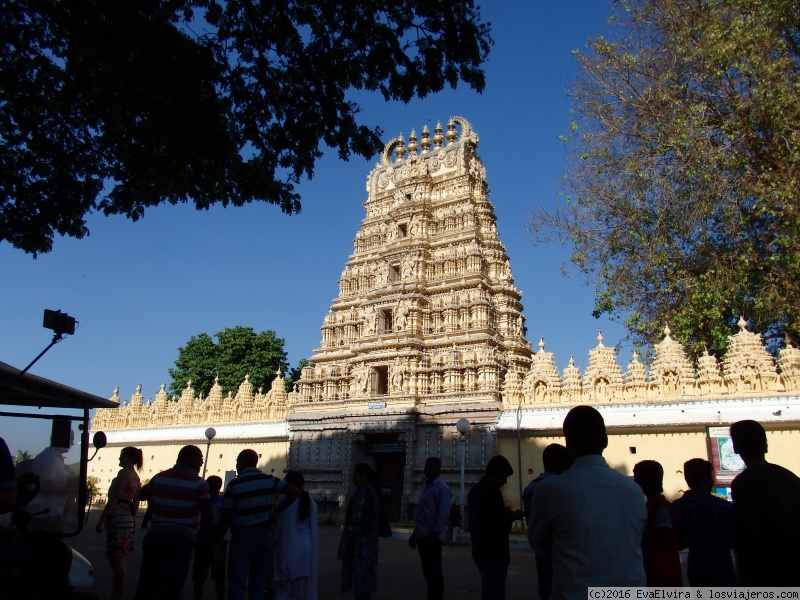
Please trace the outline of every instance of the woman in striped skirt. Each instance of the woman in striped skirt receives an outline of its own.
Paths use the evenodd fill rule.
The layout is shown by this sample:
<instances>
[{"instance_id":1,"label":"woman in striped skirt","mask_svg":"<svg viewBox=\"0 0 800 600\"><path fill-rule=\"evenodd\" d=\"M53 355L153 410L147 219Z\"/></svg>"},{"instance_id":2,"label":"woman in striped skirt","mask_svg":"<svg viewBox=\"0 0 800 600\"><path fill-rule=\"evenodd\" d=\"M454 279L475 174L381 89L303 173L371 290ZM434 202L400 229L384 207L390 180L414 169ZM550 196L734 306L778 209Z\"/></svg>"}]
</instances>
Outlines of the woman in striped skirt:
<instances>
[{"instance_id":1,"label":"woman in striped skirt","mask_svg":"<svg viewBox=\"0 0 800 600\"><path fill-rule=\"evenodd\" d=\"M143 463L142 450L134 447L124 447L120 453L119 465L121 469L110 485L107 502L98 520L96 531L100 534L105 526L107 532L106 545L106 556L109 560L113 575L112 600L122 600L124 595L126 572L124 558L133 552L133 542L135 527L134 517L139 503L140 479L134 467L141 471Z\"/></svg>"}]
</instances>

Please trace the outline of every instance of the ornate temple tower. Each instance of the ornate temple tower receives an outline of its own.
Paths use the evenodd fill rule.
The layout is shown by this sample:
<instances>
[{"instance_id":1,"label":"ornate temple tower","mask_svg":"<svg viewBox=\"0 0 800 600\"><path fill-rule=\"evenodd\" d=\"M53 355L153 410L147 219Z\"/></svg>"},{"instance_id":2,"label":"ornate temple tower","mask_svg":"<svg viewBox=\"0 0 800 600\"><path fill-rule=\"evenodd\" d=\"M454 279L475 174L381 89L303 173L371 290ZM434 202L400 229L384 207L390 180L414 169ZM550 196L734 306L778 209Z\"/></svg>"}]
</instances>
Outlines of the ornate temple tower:
<instances>
[{"instance_id":1,"label":"ornate temple tower","mask_svg":"<svg viewBox=\"0 0 800 600\"><path fill-rule=\"evenodd\" d=\"M455 421L465 416L474 425L467 444L475 465L483 465L497 450L494 427L506 388L517 393L531 360L530 344L526 340L520 293L514 286L508 257L497 235L496 218L488 196L485 170L475 151L479 139L465 119L454 116L444 132L438 124L432 137L426 125L419 140L412 129L407 147L402 136L389 142L367 181L366 215L356 233L353 253L347 261L339 283L340 292L323 321L321 346L311 359L315 366L304 368L289 418L292 432L289 466L302 469L317 493L340 491L354 462L370 462L377 469L399 516L405 515L414 491L413 483L427 456L441 456L445 470L454 466L456 442Z\"/></svg>"}]
</instances>

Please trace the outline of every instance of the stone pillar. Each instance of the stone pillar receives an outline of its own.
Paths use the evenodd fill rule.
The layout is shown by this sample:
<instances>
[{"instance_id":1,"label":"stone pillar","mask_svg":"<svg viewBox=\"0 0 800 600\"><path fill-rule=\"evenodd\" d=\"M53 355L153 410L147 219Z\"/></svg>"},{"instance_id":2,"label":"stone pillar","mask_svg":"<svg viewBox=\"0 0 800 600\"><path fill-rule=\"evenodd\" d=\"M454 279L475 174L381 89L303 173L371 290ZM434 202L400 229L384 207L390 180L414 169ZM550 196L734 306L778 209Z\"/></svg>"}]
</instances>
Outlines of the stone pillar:
<instances>
[{"instance_id":1,"label":"stone pillar","mask_svg":"<svg viewBox=\"0 0 800 600\"><path fill-rule=\"evenodd\" d=\"M413 469L414 461L414 425L410 424L405 427L404 437L405 441L405 459L403 488L400 517L402 522L406 522L410 519L409 510L409 500L413 487L413 479L414 473Z\"/></svg>"}]
</instances>

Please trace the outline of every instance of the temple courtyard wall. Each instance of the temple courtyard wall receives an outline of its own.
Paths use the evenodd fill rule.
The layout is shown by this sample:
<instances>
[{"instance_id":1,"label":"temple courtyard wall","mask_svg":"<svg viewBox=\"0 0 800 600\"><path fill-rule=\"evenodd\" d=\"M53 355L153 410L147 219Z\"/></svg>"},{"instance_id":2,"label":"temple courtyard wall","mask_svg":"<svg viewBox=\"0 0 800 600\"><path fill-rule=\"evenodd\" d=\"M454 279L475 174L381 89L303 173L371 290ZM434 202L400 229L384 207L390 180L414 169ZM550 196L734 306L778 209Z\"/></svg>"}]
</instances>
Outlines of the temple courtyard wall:
<instances>
[{"instance_id":1,"label":"temple courtyard wall","mask_svg":"<svg viewBox=\"0 0 800 600\"><path fill-rule=\"evenodd\" d=\"M298 431L292 431L292 420L245 424L213 424L217 432L209 447L205 434L206 425L167 428L107 430L109 443L89 465L89 475L97 478L100 490L104 493L117 473L119 450L128 444L142 448L145 462L141 475L143 481L172 466L181 447L189 443L201 447L206 457L206 475L217 475L226 481L234 476L236 455L244 448L252 448L260 455L259 469L280 477L289 469L301 469L309 481L309 487L319 503L340 510L350 490L350 472L355 462L369 462L382 476L388 499L393 505L392 519L405 520L411 519L424 479L422 469L427 456L439 456L443 462L442 476L453 492L454 503L460 500L461 437L455 429L455 412L446 425L422 424L415 420L386 419L376 428L374 409L370 419L321 427L311 436L306 424ZM678 497L686 488L682 470L684 461L697 457L713 460L717 471L719 492L725 493L736 470L725 475L711 433L724 433L729 423L746 418L757 420L767 428L769 460L800 473L800 397L788 393L766 397L726 398L696 402L678 402L657 406L641 404L598 406L608 425L609 443L604 455L611 467L631 477L634 464L642 460L658 460L664 468L664 493L670 500ZM549 443L565 443L560 425L569 407L498 411L493 421L473 419L473 427L465 437L465 492L481 478L487 460L497 452L507 457L516 471L502 491L510 507L519 506L520 489L543 470L542 451ZM637 419L647 422L630 425Z\"/></svg>"},{"instance_id":2,"label":"temple courtyard wall","mask_svg":"<svg viewBox=\"0 0 800 600\"><path fill-rule=\"evenodd\" d=\"M346 257L338 285L339 293L321 319L321 343L289 393L279 372L268 391L254 389L248 378L226 396L217 381L206 397L195 392L190 381L179 397L167 397L166 386L145 402L140 387L128 402L113 394L119 408L97 410L92 427L107 432L110 443L88 467L104 491L116 473L119 447L142 446L145 458L143 480L172 465L182 444L207 445L206 428L217 430L207 455L207 473L230 477L239 450L252 447L261 455L261 470L279 475L292 468L304 472L307 488L320 501L342 507L351 490L351 471L356 462L367 462L377 471L390 517L410 520L423 484L423 465L430 455L442 458L444 478L459 500L463 448L466 491L479 480L490 457L501 452L518 472L503 489L510 507L519 507L519 488L542 471L541 452L548 443L561 442L563 418L572 406L589 404L603 413L609 433L608 462L627 476L641 459L659 460L665 469L664 490L673 499L685 488L681 466L690 458L703 457L713 462L721 494L743 466L732 450L727 427L738 419L756 419L769 430L770 459L800 473L800 352L788 339L786 347L770 351L742 317L724 353L691 357L663 323L664 339L652 348L633 352L624 366L615 347L605 345L601 332L582 372L573 361L561 371L541 338L536 349L526 335L539 319L568 319L570 315L533 315L529 326L507 253L500 238L484 165L478 154L478 137L464 117L452 117L445 127L427 128L390 140L367 179L364 217L354 228L353 251ZM463 438L455 426L463 418L470 424Z\"/></svg>"}]
</instances>

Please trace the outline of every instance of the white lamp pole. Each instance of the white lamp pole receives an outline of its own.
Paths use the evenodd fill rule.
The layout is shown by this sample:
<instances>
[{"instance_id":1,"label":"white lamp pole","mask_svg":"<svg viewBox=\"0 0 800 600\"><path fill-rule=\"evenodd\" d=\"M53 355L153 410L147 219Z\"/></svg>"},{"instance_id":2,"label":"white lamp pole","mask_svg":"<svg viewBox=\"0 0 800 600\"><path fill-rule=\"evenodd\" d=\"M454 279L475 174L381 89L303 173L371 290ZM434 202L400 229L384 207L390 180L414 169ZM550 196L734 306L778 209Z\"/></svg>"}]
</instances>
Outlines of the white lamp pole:
<instances>
[{"instance_id":1,"label":"white lamp pole","mask_svg":"<svg viewBox=\"0 0 800 600\"><path fill-rule=\"evenodd\" d=\"M471 427L470 423L467 419L463 418L457 421L456 428L460 435L461 447L461 458L460 481L460 505L461 527L465 528L465 519L464 509L465 503L464 499L465 477L465 435L469 432Z\"/></svg>"},{"instance_id":2,"label":"white lamp pole","mask_svg":"<svg viewBox=\"0 0 800 600\"><path fill-rule=\"evenodd\" d=\"M207 440L206 456L203 465L203 472L202 477L205 478L208 462L210 457L209 453L211 442L216 435L216 430L212 427L208 427L205 432L205 436Z\"/></svg>"}]
</instances>

